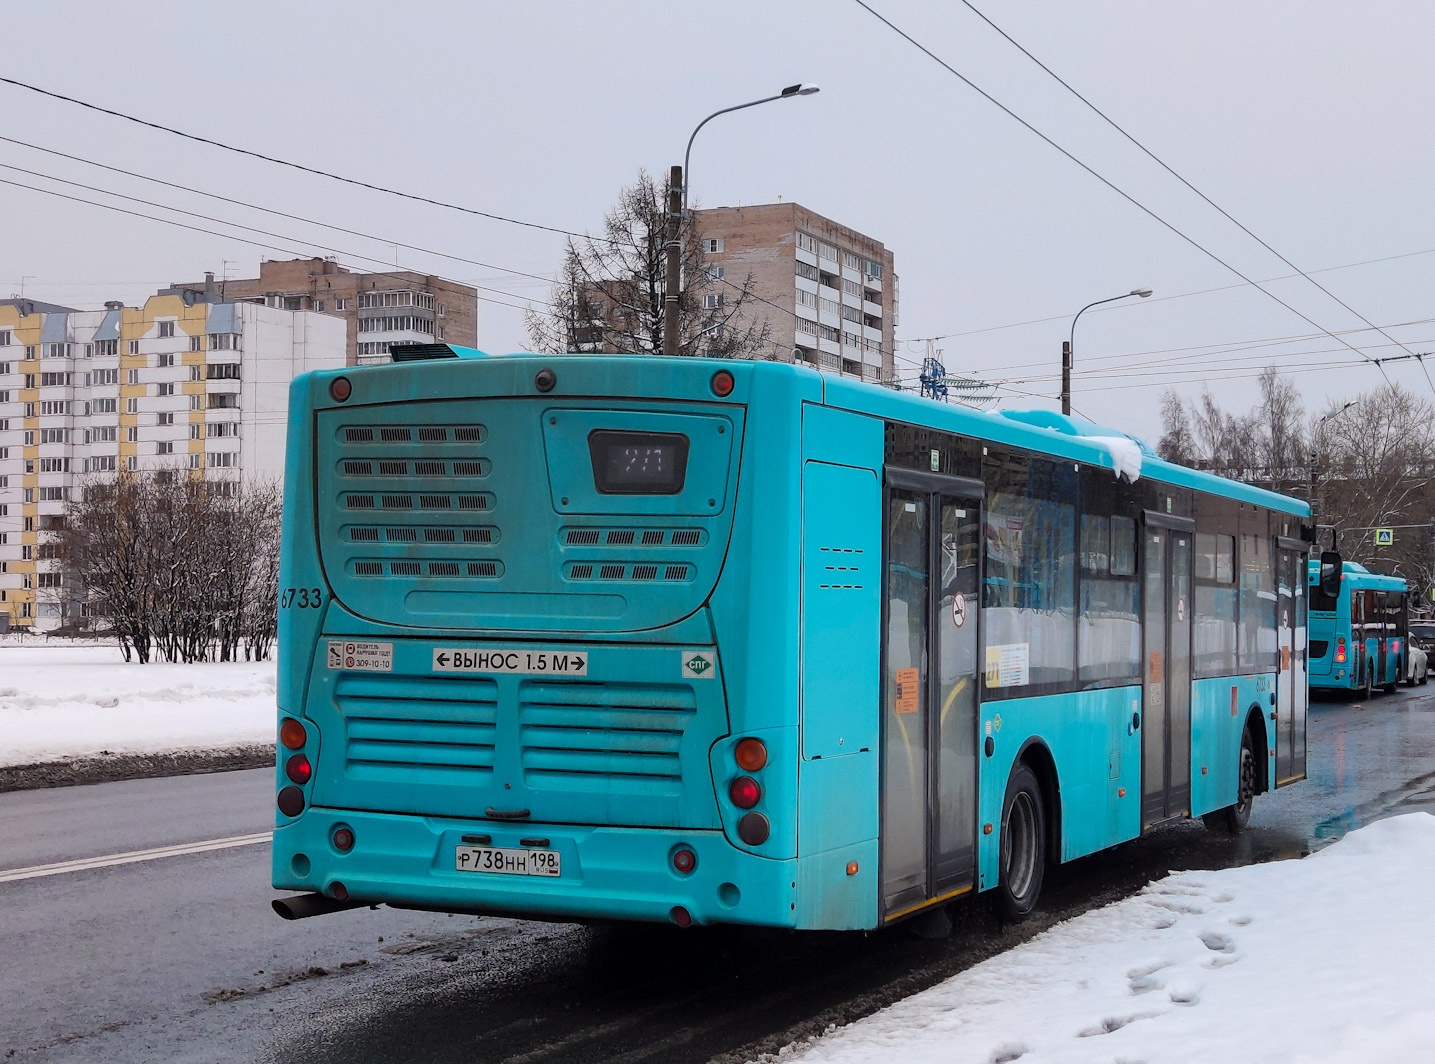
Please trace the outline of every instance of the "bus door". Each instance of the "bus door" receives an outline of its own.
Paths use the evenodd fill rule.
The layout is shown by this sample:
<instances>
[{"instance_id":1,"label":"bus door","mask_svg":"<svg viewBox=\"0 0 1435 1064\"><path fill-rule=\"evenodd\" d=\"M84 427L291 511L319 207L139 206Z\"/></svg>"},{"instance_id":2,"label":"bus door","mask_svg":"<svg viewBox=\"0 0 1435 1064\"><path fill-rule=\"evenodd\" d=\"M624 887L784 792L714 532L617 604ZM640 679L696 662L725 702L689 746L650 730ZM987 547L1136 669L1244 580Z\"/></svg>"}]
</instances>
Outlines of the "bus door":
<instances>
[{"instance_id":1,"label":"bus door","mask_svg":"<svg viewBox=\"0 0 1435 1064\"><path fill-rule=\"evenodd\" d=\"M977 481L888 469L884 537L884 663L881 876L884 919L892 919L930 903L974 888L977 821L978 634L983 486Z\"/></svg>"},{"instance_id":2,"label":"bus door","mask_svg":"<svg viewBox=\"0 0 1435 1064\"><path fill-rule=\"evenodd\" d=\"M1191 565L1194 521L1147 511L1144 541L1143 608L1142 819L1143 828L1190 812Z\"/></svg>"},{"instance_id":3,"label":"bus door","mask_svg":"<svg viewBox=\"0 0 1435 1064\"><path fill-rule=\"evenodd\" d=\"M1277 658L1275 751L1277 787L1305 776L1305 727L1308 684L1306 642L1306 589L1308 562L1305 544L1280 537L1277 541Z\"/></svg>"}]
</instances>

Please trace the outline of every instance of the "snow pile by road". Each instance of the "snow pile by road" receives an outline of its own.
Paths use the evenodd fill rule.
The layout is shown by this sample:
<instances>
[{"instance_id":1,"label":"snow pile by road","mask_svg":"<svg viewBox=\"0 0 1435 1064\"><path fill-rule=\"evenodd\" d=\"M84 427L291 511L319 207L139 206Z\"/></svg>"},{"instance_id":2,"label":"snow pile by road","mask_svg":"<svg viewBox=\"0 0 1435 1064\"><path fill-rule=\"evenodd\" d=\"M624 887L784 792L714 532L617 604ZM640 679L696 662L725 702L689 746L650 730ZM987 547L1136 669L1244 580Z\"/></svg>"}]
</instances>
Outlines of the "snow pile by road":
<instances>
[{"instance_id":1,"label":"snow pile by road","mask_svg":"<svg viewBox=\"0 0 1435 1064\"><path fill-rule=\"evenodd\" d=\"M275 741L275 663L125 664L118 647L0 646L0 767L60 760L103 754L147 754L197 750L219 750Z\"/></svg>"},{"instance_id":2,"label":"snow pile by road","mask_svg":"<svg viewBox=\"0 0 1435 1064\"><path fill-rule=\"evenodd\" d=\"M1353 1062L1430 1060L1435 1042L1435 933L1430 886L1435 880L1435 816L1419 811L1372 824L1304 860L1173 875L1120 902L1068 921L1025 944L803 1048L783 1050L783 1061L926 1064L1021 1062L1028 1064L1111 1064L1116 1061L1179 1064L1260 1061Z\"/></svg>"}]
</instances>

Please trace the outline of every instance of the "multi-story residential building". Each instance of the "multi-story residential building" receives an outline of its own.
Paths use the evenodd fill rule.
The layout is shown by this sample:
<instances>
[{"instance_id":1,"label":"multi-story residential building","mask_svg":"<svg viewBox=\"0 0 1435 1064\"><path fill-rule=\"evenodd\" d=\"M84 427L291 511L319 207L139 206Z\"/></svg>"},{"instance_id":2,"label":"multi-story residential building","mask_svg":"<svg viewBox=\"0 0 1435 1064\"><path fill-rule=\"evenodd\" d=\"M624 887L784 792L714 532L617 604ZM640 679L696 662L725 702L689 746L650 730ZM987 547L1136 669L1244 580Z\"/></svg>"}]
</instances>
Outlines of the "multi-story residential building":
<instances>
[{"instance_id":1,"label":"multi-story residential building","mask_svg":"<svg viewBox=\"0 0 1435 1064\"><path fill-rule=\"evenodd\" d=\"M451 281L410 271L359 273L348 270L329 258L260 262L258 278L219 281L181 282L161 290L160 294L211 293L222 300L253 302L291 311L312 311L342 318L346 323L347 364L387 362L391 344L447 342L470 347L477 346L478 314L477 289Z\"/></svg>"},{"instance_id":2,"label":"multi-story residential building","mask_svg":"<svg viewBox=\"0 0 1435 1064\"><path fill-rule=\"evenodd\" d=\"M139 308L108 302L102 311L79 311L21 300L0 300L0 617L19 627L53 628L60 623L62 575L47 539L86 477L149 469L169 469L220 480L243 474L282 477L288 386L297 373L345 365L345 323L325 314L289 311L246 303L209 303L176 295L158 295Z\"/></svg>"},{"instance_id":3,"label":"multi-story residential building","mask_svg":"<svg viewBox=\"0 0 1435 1064\"><path fill-rule=\"evenodd\" d=\"M768 320L773 355L873 381L891 381L899 291L892 253L881 243L792 202L696 210L696 222L710 274L729 283L708 290L705 299L733 298L750 275L759 300L751 303L751 317Z\"/></svg>"}]
</instances>

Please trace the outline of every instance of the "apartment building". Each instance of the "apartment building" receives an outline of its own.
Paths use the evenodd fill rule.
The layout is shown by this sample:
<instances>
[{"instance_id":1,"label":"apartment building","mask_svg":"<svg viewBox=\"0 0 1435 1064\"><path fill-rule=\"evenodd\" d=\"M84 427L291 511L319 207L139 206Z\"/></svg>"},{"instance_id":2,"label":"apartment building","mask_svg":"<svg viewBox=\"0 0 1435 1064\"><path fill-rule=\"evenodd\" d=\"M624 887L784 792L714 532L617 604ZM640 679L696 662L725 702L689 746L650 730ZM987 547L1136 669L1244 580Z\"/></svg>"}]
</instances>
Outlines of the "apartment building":
<instances>
[{"instance_id":1,"label":"apartment building","mask_svg":"<svg viewBox=\"0 0 1435 1064\"><path fill-rule=\"evenodd\" d=\"M150 297L142 308L107 302L104 310L84 311L21 300L0 300L0 624L42 630L60 625L63 578L47 540L86 477L163 468L221 480L244 474L282 477L288 386L297 373L346 365L345 323L337 317L311 311L294 312L251 303L210 303L174 294Z\"/></svg>"},{"instance_id":2,"label":"apartment building","mask_svg":"<svg viewBox=\"0 0 1435 1064\"><path fill-rule=\"evenodd\" d=\"M893 379L893 353L898 315L899 288L892 253L876 240L792 202L696 210L696 223L710 274L727 283L708 290L705 300L732 299L750 275L759 300L751 303L751 316L769 322L773 356L872 381Z\"/></svg>"},{"instance_id":3,"label":"apartment building","mask_svg":"<svg viewBox=\"0 0 1435 1064\"><path fill-rule=\"evenodd\" d=\"M161 295L191 293L224 300L251 302L289 311L311 311L344 319L346 326L346 356L348 365L387 362L392 344L446 342L471 347L477 346L478 314L477 289L451 281L410 271L360 273L347 270L329 257L260 262L258 278L215 281L211 273L203 282L180 282L161 290Z\"/></svg>"}]
</instances>

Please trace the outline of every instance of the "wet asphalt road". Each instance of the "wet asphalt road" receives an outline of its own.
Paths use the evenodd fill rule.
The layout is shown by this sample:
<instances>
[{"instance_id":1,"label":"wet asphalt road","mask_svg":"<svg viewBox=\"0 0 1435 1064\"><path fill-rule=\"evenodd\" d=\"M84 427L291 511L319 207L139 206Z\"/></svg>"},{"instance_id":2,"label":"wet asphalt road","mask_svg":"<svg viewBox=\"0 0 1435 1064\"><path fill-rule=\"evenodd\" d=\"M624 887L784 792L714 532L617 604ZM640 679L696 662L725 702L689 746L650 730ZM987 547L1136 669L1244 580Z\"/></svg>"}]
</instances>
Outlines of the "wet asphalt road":
<instances>
[{"instance_id":1,"label":"wet asphalt road","mask_svg":"<svg viewBox=\"0 0 1435 1064\"><path fill-rule=\"evenodd\" d=\"M617 927L595 928L366 909L295 923L282 922L269 910L268 845L261 843L0 883L0 1061L263 1061L278 1064L409 1062L739 1061L852 1020L1000 952L1065 918L1133 892L1167 871L1297 857L1364 823L1410 809L1435 809L1435 687L1359 703L1321 702L1311 708L1309 780L1258 800L1250 830L1234 841L1185 822L1052 872L1036 919L1004 929L981 899L954 907L951 937L927 942L904 928L869 936ZM262 832L270 826L270 770L0 794L0 870Z\"/></svg>"}]
</instances>

